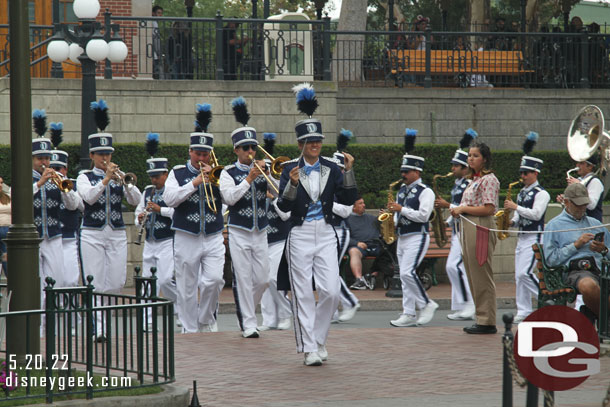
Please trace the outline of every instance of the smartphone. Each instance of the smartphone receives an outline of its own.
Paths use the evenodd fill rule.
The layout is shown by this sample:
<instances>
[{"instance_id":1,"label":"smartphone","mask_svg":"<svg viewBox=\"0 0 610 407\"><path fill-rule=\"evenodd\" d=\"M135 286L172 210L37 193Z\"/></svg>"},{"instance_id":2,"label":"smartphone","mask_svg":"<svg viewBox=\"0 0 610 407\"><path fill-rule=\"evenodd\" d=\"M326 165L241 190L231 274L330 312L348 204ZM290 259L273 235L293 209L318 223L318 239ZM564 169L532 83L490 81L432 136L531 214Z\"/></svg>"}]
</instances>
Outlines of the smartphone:
<instances>
[{"instance_id":1,"label":"smartphone","mask_svg":"<svg viewBox=\"0 0 610 407\"><path fill-rule=\"evenodd\" d=\"M603 242L604 240L604 238L605 232L600 232L596 234L595 233L594 240L595 240L599 242Z\"/></svg>"}]
</instances>

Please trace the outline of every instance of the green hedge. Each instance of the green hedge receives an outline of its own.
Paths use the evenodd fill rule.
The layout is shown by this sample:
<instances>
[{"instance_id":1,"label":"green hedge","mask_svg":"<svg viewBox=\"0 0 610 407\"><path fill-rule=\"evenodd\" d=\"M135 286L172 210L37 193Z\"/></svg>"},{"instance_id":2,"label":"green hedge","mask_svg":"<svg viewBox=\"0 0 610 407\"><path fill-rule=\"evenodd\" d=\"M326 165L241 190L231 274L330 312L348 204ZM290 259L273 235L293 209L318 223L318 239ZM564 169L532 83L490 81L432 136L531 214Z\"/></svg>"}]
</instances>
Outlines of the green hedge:
<instances>
[{"instance_id":1,"label":"green hedge","mask_svg":"<svg viewBox=\"0 0 610 407\"><path fill-rule=\"evenodd\" d=\"M347 149L355 158L355 168L358 187L369 208L384 206L387 198L387 188L390 183L400 177L399 169L403 152L402 145L362 145L354 144ZM540 177L540 183L551 193L552 199L565 188L565 174L574 164L567 152L545 151L537 151L535 155L545 161L545 168ZM424 182L431 186L433 174L446 174L450 169L450 161L455 151L455 145L442 145L420 144L414 153L427 159L423 176ZM145 162L147 156L143 144L115 144L116 151L113 155L113 161L120 165L123 171L135 173L138 177L138 185L141 189L148 184ZM508 184L519 178L518 170L522 153L517 151L493 151L492 166L504 189ZM188 148L184 145L172 145L164 144L159 147L158 157L168 157L171 166L185 163L188 157ZM0 146L0 176L4 177L6 183L11 185L10 168L10 146ZM70 163L69 176L76 178L80 144L65 144L60 147L70 154ZM222 145L214 148L220 164L229 164L236 160L231 146ZM275 149L276 156L283 155L296 158L300 152L296 146L278 145ZM448 195L454 180L450 178L439 181L439 188L442 194ZM334 145L325 145L321 154L329 156L335 151Z\"/></svg>"}]
</instances>

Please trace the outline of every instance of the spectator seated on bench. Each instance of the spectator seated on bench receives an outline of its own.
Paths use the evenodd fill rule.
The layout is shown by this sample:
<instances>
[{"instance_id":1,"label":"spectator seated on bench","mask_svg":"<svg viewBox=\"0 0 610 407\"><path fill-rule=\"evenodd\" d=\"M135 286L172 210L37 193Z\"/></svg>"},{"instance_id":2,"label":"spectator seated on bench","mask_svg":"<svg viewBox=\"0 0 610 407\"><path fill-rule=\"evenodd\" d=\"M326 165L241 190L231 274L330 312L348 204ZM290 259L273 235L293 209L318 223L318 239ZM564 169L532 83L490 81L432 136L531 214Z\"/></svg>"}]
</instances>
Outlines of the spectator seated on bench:
<instances>
[{"instance_id":1,"label":"spectator seated on bench","mask_svg":"<svg viewBox=\"0 0 610 407\"><path fill-rule=\"evenodd\" d=\"M609 250L605 243L610 243L610 233L598 220L586 215L586 210L589 203L589 195L586 187L580 183L573 183L566 188L564 194L565 209L548 223L544 237L545 262L551 267L564 267L563 283L574 288L576 292L582 295L584 303L595 316L599 316L601 310L600 306L607 308L610 303L610 298L601 298L600 279L602 260L610 260ZM583 230L577 230L596 226L600 227Z\"/></svg>"},{"instance_id":2,"label":"spectator seated on bench","mask_svg":"<svg viewBox=\"0 0 610 407\"><path fill-rule=\"evenodd\" d=\"M362 290L370 288L369 283L363 278L362 271L362 259L368 257L377 257L381 253L382 247L379 240L379 222L377 217L365 213L366 206L363 199L360 196L355 202L353 206L353 212L347 219L347 223L350 230L350 239L347 251L349 258L349 264L356 281L351 285L350 289Z\"/></svg>"}]
</instances>

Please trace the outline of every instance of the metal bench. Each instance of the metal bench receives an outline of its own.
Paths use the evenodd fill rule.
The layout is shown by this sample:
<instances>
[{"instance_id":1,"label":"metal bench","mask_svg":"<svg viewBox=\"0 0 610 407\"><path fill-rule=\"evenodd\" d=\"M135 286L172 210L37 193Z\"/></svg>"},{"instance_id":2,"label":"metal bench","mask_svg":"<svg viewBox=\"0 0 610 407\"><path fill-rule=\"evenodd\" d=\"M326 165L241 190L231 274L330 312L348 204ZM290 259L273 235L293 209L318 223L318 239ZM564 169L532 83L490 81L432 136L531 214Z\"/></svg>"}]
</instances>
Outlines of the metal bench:
<instances>
[{"instance_id":1,"label":"metal bench","mask_svg":"<svg viewBox=\"0 0 610 407\"><path fill-rule=\"evenodd\" d=\"M538 308L548 305L565 305L570 302L574 302L576 298L576 291L573 287L566 285L563 281L563 275L567 270L566 266L550 267L546 262L543 250L543 245L539 243L535 243L532 248L536 256L539 284Z\"/></svg>"}]
</instances>

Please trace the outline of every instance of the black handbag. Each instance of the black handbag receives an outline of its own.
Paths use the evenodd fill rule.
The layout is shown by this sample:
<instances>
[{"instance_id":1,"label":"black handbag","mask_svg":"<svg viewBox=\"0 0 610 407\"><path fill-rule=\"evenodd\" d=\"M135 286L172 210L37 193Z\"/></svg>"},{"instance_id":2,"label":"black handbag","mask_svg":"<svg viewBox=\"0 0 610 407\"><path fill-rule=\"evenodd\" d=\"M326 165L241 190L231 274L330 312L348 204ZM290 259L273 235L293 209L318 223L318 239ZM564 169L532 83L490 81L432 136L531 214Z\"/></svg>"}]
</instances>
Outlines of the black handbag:
<instances>
[{"instance_id":1,"label":"black handbag","mask_svg":"<svg viewBox=\"0 0 610 407\"><path fill-rule=\"evenodd\" d=\"M569 271L578 271L582 270L591 272L599 276L600 272L593 256L587 256L589 257L584 257L572 260L569 263Z\"/></svg>"}]
</instances>

